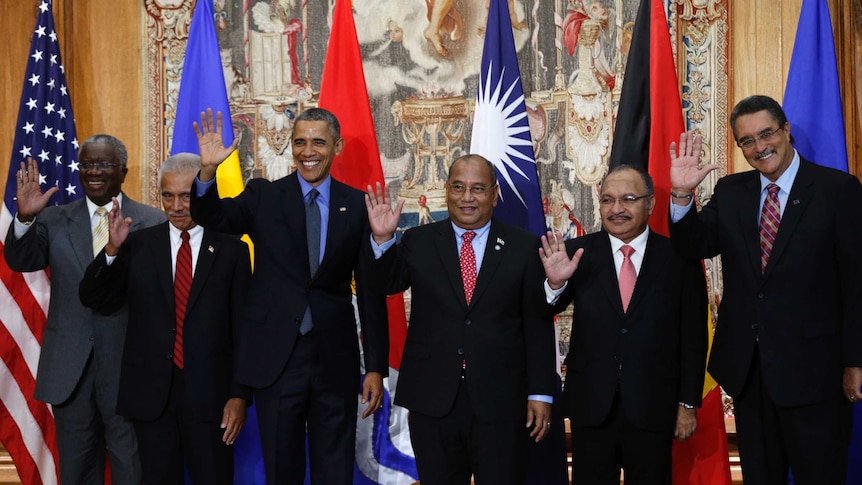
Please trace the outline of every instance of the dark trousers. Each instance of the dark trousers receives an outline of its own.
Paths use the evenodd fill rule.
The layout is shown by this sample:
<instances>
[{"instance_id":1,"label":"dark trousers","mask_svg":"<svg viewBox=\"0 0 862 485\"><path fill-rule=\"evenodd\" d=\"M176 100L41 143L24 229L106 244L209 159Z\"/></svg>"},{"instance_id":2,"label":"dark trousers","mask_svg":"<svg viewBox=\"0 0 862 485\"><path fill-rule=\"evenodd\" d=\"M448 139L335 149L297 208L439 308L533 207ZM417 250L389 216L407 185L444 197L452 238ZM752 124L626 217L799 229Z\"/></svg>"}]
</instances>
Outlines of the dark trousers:
<instances>
[{"instance_id":1,"label":"dark trousers","mask_svg":"<svg viewBox=\"0 0 862 485\"><path fill-rule=\"evenodd\" d=\"M316 485L351 485L353 480L357 408L358 404L358 388L347 392L333 387L318 377L320 367L318 333L314 330L303 336L299 336L288 363L280 376L272 386L255 392L266 478L269 485L279 484L300 485L304 482L306 465L306 434L307 430L311 480Z\"/></svg>"},{"instance_id":2,"label":"dark trousers","mask_svg":"<svg viewBox=\"0 0 862 485\"><path fill-rule=\"evenodd\" d=\"M174 365L167 406L161 415L155 421L133 421L138 438L143 474L143 485L182 485L184 481L183 464L187 468L193 483L202 485L215 484L229 485L233 483L234 462L233 457L233 447L225 444L222 440L224 430L220 428L220 423L196 420L187 398L187 391L183 372Z\"/></svg>"},{"instance_id":3,"label":"dark trousers","mask_svg":"<svg viewBox=\"0 0 862 485\"><path fill-rule=\"evenodd\" d=\"M619 485L620 471L624 470L625 484L630 485L669 485L671 481L671 461L672 443L674 430L656 431L635 428L625 416L621 400L621 396L618 391L609 415L601 425L593 427L572 426L572 484L609 485ZM589 399L589 395L582 398Z\"/></svg>"},{"instance_id":4,"label":"dark trousers","mask_svg":"<svg viewBox=\"0 0 862 485\"><path fill-rule=\"evenodd\" d=\"M104 484L106 450L109 457L113 484L138 484L141 476L141 465L135 433L132 423L116 413L116 402L119 383L107 376L115 374L98 368L98 363L92 353L74 392L65 402L52 406L59 457L59 474L61 484Z\"/></svg>"},{"instance_id":5,"label":"dark trousers","mask_svg":"<svg viewBox=\"0 0 862 485\"><path fill-rule=\"evenodd\" d=\"M764 383L758 353L756 352L745 388L741 394L733 397L740 457L745 485L783 485L787 483L788 472L792 469L794 481L798 485L818 484L823 485L841 485L845 484L853 406L844 398L841 388L836 388L834 397L828 400L804 406L792 407L782 407L773 402Z\"/></svg>"},{"instance_id":6,"label":"dark trousers","mask_svg":"<svg viewBox=\"0 0 862 485\"><path fill-rule=\"evenodd\" d=\"M526 396L524 403L525 414L522 418L508 421L484 422L475 417L469 395L469 384L462 380L453 408L446 416L437 418L411 412L409 418L411 442L414 450L418 472L422 485L469 485L473 475L476 485L523 485L525 478L525 454L530 432L526 429Z\"/></svg>"}]
</instances>

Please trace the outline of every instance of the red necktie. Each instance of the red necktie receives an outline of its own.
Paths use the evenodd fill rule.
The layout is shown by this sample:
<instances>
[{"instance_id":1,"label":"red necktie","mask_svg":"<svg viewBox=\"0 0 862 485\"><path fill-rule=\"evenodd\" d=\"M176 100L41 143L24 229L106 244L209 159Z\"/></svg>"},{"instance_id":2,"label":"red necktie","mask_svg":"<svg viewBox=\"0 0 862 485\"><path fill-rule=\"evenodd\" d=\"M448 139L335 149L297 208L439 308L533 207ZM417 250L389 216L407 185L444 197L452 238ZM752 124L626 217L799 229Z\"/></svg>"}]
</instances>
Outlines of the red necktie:
<instances>
[{"instance_id":1,"label":"red necktie","mask_svg":"<svg viewBox=\"0 0 862 485\"><path fill-rule=\"evenodd\" d=\"M463 242L460 252L460 267L464 286L464 290L467 304L470 304L473 292L475 288L476 280L476 263L475 254L472 245L472 241L476 235L474 231L469 231L462 234Z\"/></svg>"},{"instance_id":2,"label":"red necktie","mask_svg":"<svg viewBox=\"0 0 862 485\"><path fill-rule=\"evenodd\" d=\"M780 203L778 197L779 186L773 183L769 183L766 188L768 192L767 196L764 202L761 214L759 234L760 234L760 250L761 270L764 271L766 266L776 237L780 222Z\"/></svg>"},{"instance_id":3,"label":"red necktie","mask_svg":"<svg viewBox=\"0 0 862 485\"><path fill-rule=\"evenodd\" d=\"M175 308L175 318L176 336L174 346L173 359L175 364L181 369L183 368L183 326L192 279L192 267L191 248L189 242L189 235L188 231L182 231L181 236L182 242L177 254L174 284Z\"/></svg>"},{"instance_id":4,"label":"red necktie","mask_svg":"<svg viewBox=\"0 0 862 485\"><path fill-rule=\"evenodd\" d=\"M633 292L636 282L637 276L635 268L630 258L635 251L631 246L625 245L620 248L620 252L623 254L624 258L620 271L618 281L621 299L624 312L627 311Z\"/></svg>"}]
</instances>

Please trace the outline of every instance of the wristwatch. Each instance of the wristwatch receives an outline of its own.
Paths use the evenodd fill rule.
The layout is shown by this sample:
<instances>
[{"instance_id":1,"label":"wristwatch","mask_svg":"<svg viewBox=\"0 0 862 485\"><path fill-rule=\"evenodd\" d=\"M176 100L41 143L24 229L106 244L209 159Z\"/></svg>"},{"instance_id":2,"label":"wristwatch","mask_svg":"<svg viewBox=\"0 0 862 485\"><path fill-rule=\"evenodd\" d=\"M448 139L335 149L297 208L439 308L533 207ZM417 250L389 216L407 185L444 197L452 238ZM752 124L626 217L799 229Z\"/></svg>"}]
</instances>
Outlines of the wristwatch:
<instances>
[{"instance_id":1,"label":"wristwatch","mask_svg":"<svg viewBox=\"0 0 862 485\"><path fill-rule=\"evenodd\" d=\"M695 406L683 402L679 402L679 405L688 410L696 409L695 408Z\"/></svg>"}]
</instances>

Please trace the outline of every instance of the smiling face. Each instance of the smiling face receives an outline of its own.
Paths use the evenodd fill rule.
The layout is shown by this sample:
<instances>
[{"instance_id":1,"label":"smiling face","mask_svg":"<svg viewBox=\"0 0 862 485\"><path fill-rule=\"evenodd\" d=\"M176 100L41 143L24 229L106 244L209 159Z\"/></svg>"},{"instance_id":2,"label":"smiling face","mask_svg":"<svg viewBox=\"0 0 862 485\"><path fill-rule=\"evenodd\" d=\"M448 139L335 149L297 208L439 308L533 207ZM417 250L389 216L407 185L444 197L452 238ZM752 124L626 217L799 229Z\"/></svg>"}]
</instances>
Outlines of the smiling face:
<instances>
[{"instance_id":1,"label":"smiling face","mask_svg":"<svg viewBox=\"0 0 862 485\"><path fill-rule=\"evenodd\" d=\"M447 205L450 218L458 226L465 229L477 229L485 225L491 218L497 202L499 187L495 183L490 172L491 169L485 159L468 157L461 157L453 163L446 186ZM461 189L460 193L455 189Z\"/></svg>"},{"instance_id":2,"label":"smiling face","mask_svg":"<svg viewBox=\"0 0 862 485\"><path fill-rule=\"evenodd\" d=\"M601 199L613 200L611 204L600 203L600 212L604 230L613 236L627 243L634 239L646 229L649 217L655 205L655 196L644 197L647 193L647 188L642 177L636 170L626 169L610 173L605 179L601 187ZM624 197L643 197L630 203L623 203Z\"/></svg>"},{"instance_id":3,"label":"smiling face","mask_svg":"<svg viewBox=\"0 0 862 485\"><path fill-rule=\"evenodd\" d=\"M750 166L758 171L774 183L786 170L794 157L794 151L790 139L790 125L788 121L782 127L767 111L763 110L750 114L742 115L737 118L733 127L734 135L738 143L750 139L754 140L754 144L748 149L743 149L743 153ZM763 136L771 132L774 133L768 137Z\"/></svg>"},{"instance_id":4,"label":"smiling face","mask_svg":"<svg viewBox=\"0 0 862 485\"><path fill-rule=\"evenodd\" d=\"M94 203L100 206L104 206L110 202L112 197L116 196L120 193L128 168L121 165L114 146L104 143L89 143L82 147L79 156L80 164L107 162L113 165L107 168L97 167L80 170L79 177L87 197Z\"/></svg>"},{"instance_id":5,"label":"smiling face","mask_svg":"<svg viewBox=\"0 0 862 485\"><path fill-rule=\"evenodd\" d=\"M332 162L335 156L339 154L343 147L343 139L334 139L326 121L320 121L298 120L294 126L292 138L292 150L294 162L301 177L313 186L318 186L329 175Z\"/></svg>"}]
</instances>

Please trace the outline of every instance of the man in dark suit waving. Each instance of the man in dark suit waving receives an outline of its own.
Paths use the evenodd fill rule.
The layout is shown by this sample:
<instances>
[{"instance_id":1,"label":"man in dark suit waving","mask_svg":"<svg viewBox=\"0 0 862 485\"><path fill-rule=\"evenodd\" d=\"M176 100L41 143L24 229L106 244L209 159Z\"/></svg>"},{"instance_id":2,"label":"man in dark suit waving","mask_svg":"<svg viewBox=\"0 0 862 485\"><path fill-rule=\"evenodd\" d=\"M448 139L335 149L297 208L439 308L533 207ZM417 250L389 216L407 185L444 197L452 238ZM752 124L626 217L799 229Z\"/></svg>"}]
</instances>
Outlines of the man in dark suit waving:
<instances>
[{"instance_id":1,"label":"man in dark suit waving","mask_svg":"<svg viewBox=\"0 0 862 485\"><path fill-rule=\"evenodd\" d=\"M706 258L721 254L724 288L708 370L733 399L743 477L747 485L785 483L790 468L797 484L844 484L852 417L852 402L862 399L862 319L859 277L862 267L859 245L862 216L857 208L862 196L862 187L854 176L805 161L792 146L791 126L779 104L767 96L752 96L739 101L729 118L735 139L753 170L720 178L709 203L699 212L692 208L692 191L716 165L699 166L701 138L683 133L678 146L671 143L671 238L678 251L691 257Z\"/></svg>"},{"instance_id":2,"label":"man in dark suit waving","mask_svg":"<svg viewBox=\"0 0 862 485\"><path fill-rule=\"evenodd\" d=\"M247 401L251 400L251 390L235 383L233 373L242 312L250 273L250 261L246 245L234 237L206 230L194 223L189 212L190 188L200 166L200 158L195 154L181 153L166 160L159 170L159 181L162 203L169 222L129 234L130 218L126 218L116 202L108 215L110 231L109 242L87 269L79 289L82 304L108 316L128 301L129 313L117 401L117 412L133 421L138 439L144 484L183 484L185 464L194 483L230 485L233 481L233 443L245 423Z\"/></svg>"},{"instance_id":3,"label":"man in dark suit waving","mask_svg":"<svg viewBox=\"0 0 862 485\"><path fill-rule=\"evenodd\" d=\"M472 473L477 484L524 484L526 447L530 436L537 441L544 437L549 427L550 399L556 383L553 323L543 304L541 266L537 255L538 239L524 231L491 218L499 194L494 166L479 155L465 155L451 164L446 190L449 219L408 230L398 245L393 238L404 201L393 210L379 185L366 196L376 252L375 279L388 294L412 288L412 310L394 403L410 409L410 433L422 485L469 485Z\"/></svg>"},{"instance_id":4,"label":"man in dark suit waving","mask_svg":"<svg viewBox=\"0 0 862 485\"><path fill-rule=\"evenodd\" d=\"M574 301L574 310L564 394L564 409L572 424L573 483L618 484L621 467L628 483L670 483L672 438L687 439L696 429L696 408L701 402L706 355L706 329L707 307L705 279L700 261L684 261L674 253L670 240L649 230L647 222L655 203L652 179L644 170L625 165L612 169L601 183L600 209L603 231L561 243L559 233L543 236L541 256L547 277L547 299L558 313Z\"/></svg>"},{"instance_id":5,"label":"man in dark suit waving","mask_svg":"<svg viewBox=\"0 0 862 485\"><path fill-rule=\"evenodd\" d=\"M251 282L239 352L237 374L240 382L254 389L268 484L302 484L305 472L305 438L307 429L311 476L314 483L348 485L352 483L360 370L359 351L350 282L355 278L366 370L362 388L362 403L368 403L362 417L367 417L379 408L383 395L382 377L388 373L388 328L384 295L369 290L368 269L371 262L370 231L363 193L331 178L330 165L343 146L338 120L327 110L312 108L297 115L292 134L292 152L297 171L274 182L253 178L237 198L218 199L215 177L216 167L236 148L223 146L220 112L216 123L211 111L202 115L200 127L196 124L203 166L192 190L191 216L205 228L224 232L249 234L255 245L255 269Z\"/></svg>"}]
</instances>

